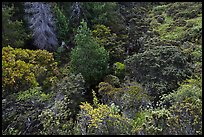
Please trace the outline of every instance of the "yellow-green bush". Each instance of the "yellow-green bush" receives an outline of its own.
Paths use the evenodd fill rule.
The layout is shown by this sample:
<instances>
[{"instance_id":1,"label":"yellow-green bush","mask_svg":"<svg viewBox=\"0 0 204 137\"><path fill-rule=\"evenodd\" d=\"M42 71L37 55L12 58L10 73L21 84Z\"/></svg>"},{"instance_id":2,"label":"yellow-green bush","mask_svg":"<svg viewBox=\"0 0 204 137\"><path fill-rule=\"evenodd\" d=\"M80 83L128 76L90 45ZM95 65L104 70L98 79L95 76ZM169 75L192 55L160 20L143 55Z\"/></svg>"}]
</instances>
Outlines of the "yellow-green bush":
<instances>
[{"instance_id":1,"label":"yellow-green bush","mask_svg":"<svg viewBox=\"0 0 204 137\"><path fill-rule=\"evenodd\" d=\"M120 62L116 62L116 64L115 62L113 66L114 68L113 67L115 75L122 79L124 78L125 74L125 65L124 64Z\"/></svg>"},{"instance_id":2,"label":"yellow-green bush","mask_svg":"<svg viewBox=\"0 0 204 137\"><path fill-rule=\"evenodd\" d=\"M124 47L125 43L123 39L126 39L127 37L127 35L120 35L122 36L117 35L111 31L112 30L108 27L107 26L98 24L94 26L94 30L92 31L93 35L96 39L99 44L99 45L104 46L107 51L109 51L110 59L111 63L118 61L122 61L124 59L124 55L125 49Z\"/></svg>"},{"instance_id":3,"label":"yellow-green bush","mask_svg":"<svg viewBox=\"0 0 204 137\"><path fill-rule=\"evenodd\" d=\"M32 87L41 86L45 88L47 88L51 86L55 81L57 77L58 73L57 67L57 63L54 61L52 53L50 53L44 50L36 50L36 51L25 49L15 49L9 46L8 47L4 47L2 50L2 84L3 90L6 92L3 92L3 96L10 93L11 92L16 92L26 90Z\"/></svg>"},{"instance_id":4,"label":"yellow-green bush","mask_svg":"<svg viewBox=\"0 0 204 137\"><path fill-rule=\"evenodd\" d=\"M117 106L116 107L113 103L111 106L109 106L105 104L101 104L99 103L94 91L93 92L93 100L94 104L92 105L86 102L83 102L81 106L80 104L81 111L78 116L78 122L81 132L80 134L85 135L116 135L127 134L131 134L131 120L119 114Z\"/></svg>"}]
</instances>

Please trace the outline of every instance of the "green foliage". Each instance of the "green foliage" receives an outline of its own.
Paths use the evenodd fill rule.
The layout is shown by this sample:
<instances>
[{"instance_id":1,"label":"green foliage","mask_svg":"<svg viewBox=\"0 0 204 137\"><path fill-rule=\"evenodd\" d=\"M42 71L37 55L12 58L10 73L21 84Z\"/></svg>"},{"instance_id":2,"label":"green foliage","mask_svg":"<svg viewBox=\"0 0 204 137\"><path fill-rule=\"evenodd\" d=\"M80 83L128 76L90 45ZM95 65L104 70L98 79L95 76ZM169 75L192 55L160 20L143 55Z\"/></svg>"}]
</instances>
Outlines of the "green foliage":
<instances>
[{"instance_id":1,"label":"green foliage","mask_svg":"<svg viewBox=\"0 0 204 137\"><path fill-rule=\"evenodd\" d=\"M95 100L94 106L90 106L92 105L84 101L80 106L81 110L78 116L78 124L80 124L80 128L82 136L83 135L96 135L94 134L101 135L113 135L130 134L131 126L131 120L122 116L118 113L117 108L114 104L110 107L107 105L102 104L98 103L97 99L93 90L94 99L92 100Z\"/></svg>"},{"instance_id":2,"label":"green foliage","mask_svg":"<svg viewBox=\"0 0 204 137\"><path fill-rule=\"evenodd\" d=\"M193 67L193 75L196 76L201 77L202 75L202 45L198 45L194 43L189 42L187 41L186 43L185 41L181 47L183 51L184 52L186 57L189 59L189 64L190 62L192 69Z\"/></svg>"},{"instance_id":3,"label":"green foliage","mask_svg":"<svg viewBox=\"0 0 204 137\"><path fill-rule=\"evenodd\" d=\"M64 14L62 9L60 9L60 7L56 4L54 7L55 14L56 18L56 22L58 33L58 40L62 42L63 41L66 43L68 43L68 34L69 30L68 25L68 20L66 16Z\"/></svg>"},{"instance_id":4,"label":"green foliage","mask_svg":"<svg viewBox=\"0 0 204 137\"><path fill-rule=\"evenodd\" d=\"M14 6L12 5L11 7L9 6L4 5L2 8L2 46L4 47L10 45L14 47L23 47L25 43L25 41L29 39L30 37L31 36L27 34L23 25L23 22L18 20L13 21L11 19L14 14Z\"/></svg>"},{"instance_id":5,"label":"green foliage","mask_svg":"<svg viewBox=\"0 0 204 137\"><path fill-rule=\"evenodd\" d=\"M142 109L148 107L146 106L150 105L150 98L145 90L137 83L129 83L124 86L125 87L119 88L115 88L111 85L109 83L101 82L98 87L99 87L99 93L102 97L102 102L107 104L111 104L113 102L117 105L119 106L122 111L123 114L128 117L134 117L136 113L137 112Z\"/></svg>"},{"instance_id":6,"label":"green foliage","mask_svg":"<svg viewBox=\"0 0 204 137\"><path fill-rule=\"evenodd\" d=\"M87 27L87 26L86 22L82 21L77 31L77 35L75 37L76 42L77 46L71 51L71 67L74 72L82 74L87 84L95 84L102 78L106 71L108 62L109 56L104 47L100 47L96 41L93 37L91 32Z\"/></svg>"},{"instance_id":7,"label":"green foliage","mask_svg":"<svg viewBox=\"0 0 204 137\"><path fill-rule=\"evenodd\" d=\"M161 109L150 109L146 111L145 110L146 117L145 115L146 119L142 126L139 130L135 130L138 132L146 135L201 135L202 133L202 116L201 118L202 112L202 105L201 100L199 100L194 103L191 103L187 101L181 102L176 102L173 106L168 109L163 108Z\"/></svg>"},{"instance_id":8,"label":"green foliage","mask_svg":"<svg viewBox=\"0 0 204 137\"><path fill-rule=\"evenodd\" d=\"M72 133L73 121L71 118L71 112L69 108L70 106L70 102L69 98L65 95L63 99L61 100L55 100L54 105L53 104L52 108L44 109L39 116L39 120L40 118L42 125L43 123L43 129L41 132L41 134L48 135L71 135Z\"/></svg>"},{"instance_id":9,"label":"green foliage","mask_svg":"<svg viewBox=\"0 0 204 137\"><path fill-rule=\"evenodd\" d=\"M30 90L22 91L18 92L17 96L17 100L22 101L26 101L35 99L41 101L46 101L50 99L51 97L51 95L47 94L43 92L42 93L42 88L40 87L37 87L33 88L28 89Z\"/></svg>"},{"instance_id":10,"label":"green foliage","mask_svg":"<svg viewBox=\"0 0 204 137\"><path fill-rule=\"evenodd\" d=\"M116 12L116 8L117 8L116 2L87 2L83 4L83 8L87 11L88 14L86 14L87 20L89 20L93 26L93 24L102 24L110 26L108 25L116 23L115 22L113 17L115 17L117 16Z\"/></svg>"},{"instance_id":11,"label":"green foliage","mask_svg":"<svg viewBox=\"0 0 204 137\"><path fill-rule=\"evenodd\" d=\"M6 99L2 100L2 133L6 135L10 135L13 134L18 135L22 135L39 134L39 133L41 129L40 124L41 126L40 121L38 117L42 110L47 104L50 99L52 98L52 94L47 94L42 91L41 87L37 87L24 91L18 92L18 94L12 94L8 95Z\"/></svg>"},{"instance_id":12,"label":"green foliage","mask_svg":"<svg viewBox=\"0 0 204 137\"><path fill-rule=\"evenodd\" d=\"M105 48L109 53L111 64L117 61L121 61L124 60L124 54L125 50L124 47L125 43L123 39L127 39L127 35L118 35L112 32L110 28L105 26L106 25L99 25L99 24L94 26L94 30L92 31L93 35L96 39L99 44L100 45L105 47Z\"/></svg>"},{"instance_id":13,"label":"green foliage","mask_svg":"<svg viewBox=\"0 0 204 137\"><path fill-rule=\"evenodd\" d=\"M201 79L189 79L179 87L177 91L174 91L174 92L167 95L163 95L161 99L160 105L161 109L153 110L148 110L151 114L152 115L147 115L148 119L145 123L145 127L143 131L147 134L166 135L174 134L179 135L197 135L202 134L202 116L201 118L202 112L202 84Z\"/></svg>"},{"instance_id":14,"label":"green foliage","mask_svg":"<svg viewBox=\"0 0 204 137\"><path fill-rule=\"evenodd\" d=\"M180 51L178 47L172 46L158 46L143 52L145 53L139 53L132 56L125 60L126 71L134 81L137 81L145 85L151 95L155 97L155 98L162 94L167 92L171 92L171 90L178 88L178 84L177 83L187 78L192 73L186 57L184 53Z\"/></svg>"},{"instance_id":15,"label":"green foliage","mask_svg":"<svg viewBox=\"0 0 204 137\"><path fill-rule=\"evenodd\" d=\"M34 50L22 49L32 44L30 34L26 27L26 22L21 21L25 15L24 10L29 3L26 4L17 2L4 2L2 6L2 94L2 134L5 135L202 135L202 2L153 2L149 3L143 2L59 2L43 3L43 5L50 5L53 9L53 14L56 19L56 29L58 41L61 45L54 53L50 53L44 50ZM83 17L83 21L79 24ZM45 29L38 29L42 31Z\"/></svg>"},{"instance_id":16,"label":"green foliage","mask_svg":"<svg viewBox=\"0 0 204 137\"><path fill-rule=\"evenodd\" d=\"M36 50L36 51L25 49L15 49L9 46L3 48L2 51L2 87L5 91L2 96L15 92L26 90L32 87L38 86L39 85L44 87L42 88L47 88L54 84L57 78L58 73L57 66L56 62L54 61L52 53L50 53L44 50Z\"/></svg>"},{"instance_id":17,"label":"green foliage","mask_svg":"<svg viewBox=\"0 0 204 137\"><path fill-rule=\"evenodd\" d=\"M161 104L167 104L172 105L176 103L180 103L187 100L188 101L194 102L198 100L202 100L202 79L198 78L196 79L188 79L181 84L180 83L180 87L175 91L169 94L165 95L164 94L162 98L161 99Z\"/></svg>"},{"instance_id":18,"label":"green foliage","mask_svg":"<svg viewBox=\"0 0 204 137\"><path fill-rule=\"evenodd\" d=\"M58 47L55 53L55 57L57 62L59 62L59 64L62 64L69 61L69 54L67 54L68 52L65 47L70 41L70 37L69 33L70 27L69 29L69 24L67 16L65 16L65 12L63 8L58 4L54 4L54 9L56 21L57 29L57 34L58 40L61 45L62 46Z\"/></svg>"},{"instance_id":19,"label":"green foliage","mask_svg":"<svg viewBox=\"0 0 204 137\"><path fill-rule=\"evenodd\" d=\"M125 74L125 65L124 64L120 62L115 62L117 63L114 63L113 67L114 65L114 71L115 75L122 79L124 78Z\"/></svg>"},{"instance_id":20,"label":"green foliage","mask_svg":"<svg viewBox=\"0 0 204 137\"><path fill-rule=\"evenodd\" d=\"M108 75L104 77L104 82L106 82L110 84L115 87L119 87L121 83L120 82L119 78L113 75Z\"/></svg>"},{"instance_id":21,"label":"green foliage","mask_svg":"<svg viewBox=\"0 0 204 137\"><path fill-rule=\"evenodd\" d=\"M189 19L187 18L192 18L196 17L199 13L202 13L202 3L198 2L199 3L195 2L185 2L179 3L181 2L174 2L176 3L171 3L167 11L168 16L173 16L171 17L175 16L175 19L180 17L183 17Z\"/></svg>"},{"instance_id":22,"label":"green foliage","mask_svg":"<svg viewBox=\"0 0 204 137\"><path fill-rule=\"evenodd\" d=\"M112 46L117 42L115 41L117 36L116 35L115 33L111 33L111 32L110 28L105 26L106 25L95 25L94 28L93 32L92 30L93 35L96 39L99 44L99 45L103 46L107 49L110 49L111 47Z\"/></svg>"},{"instance_id":23,"label":"green foliage","mask_svg":"<svg viewBox=\"0 0 204 137\"><path fill-rule=\"evenodd\" d=\"M149 9L148 7L150 3L143 3L131 2L133 3L129 3L122 5L121 4L120 11L124 21L125 27L124 31L122 32L125 34L127 34L127 38L125 40L125 47L126 55L131 55L137 52L138 52L142 45L140 44L142 44L140 39L144 36L147 31L149 27L148 11Z\"/></svg>"},{"instance_id":24,"label":"green foliage","mask_svg":"<svg viewBox=\"0 0 204 137\"><path fill-rule=\"evenodd\" d=\"M58 82L53 90L54 90L54 93L57 93L56 98L63 98L63 96L67 96L68 97L70 101L68 102L71 104L69 108L72 113L72 116L76 114L77 114L79 107L78 107L81 102L84 101L84 96L83 96L85 92L85 82L82 75L81 74L73 75L75 74L71 74L67 76L66 76Z\"/></svg>"},{"instance_id":25,"label":"green foliage","mask_svg":"<svg viewBox=\"0 0 204 137\"><path fill-rule=\"evenodd\" d=\"M175 3L171 3L167 5L164 5L155 7L151 14L151 27L160 34L160 38L163 39L170 40L189 41L194 42L201 43L202 25L202 17L199 15L202 15L202 5L201 3L189 2L185 2L181 3L177 2ZM158 10L162 16L165 17L165 22L162 24L157 23L157 15L156 17Z\"/></svg>"}]
</instances>

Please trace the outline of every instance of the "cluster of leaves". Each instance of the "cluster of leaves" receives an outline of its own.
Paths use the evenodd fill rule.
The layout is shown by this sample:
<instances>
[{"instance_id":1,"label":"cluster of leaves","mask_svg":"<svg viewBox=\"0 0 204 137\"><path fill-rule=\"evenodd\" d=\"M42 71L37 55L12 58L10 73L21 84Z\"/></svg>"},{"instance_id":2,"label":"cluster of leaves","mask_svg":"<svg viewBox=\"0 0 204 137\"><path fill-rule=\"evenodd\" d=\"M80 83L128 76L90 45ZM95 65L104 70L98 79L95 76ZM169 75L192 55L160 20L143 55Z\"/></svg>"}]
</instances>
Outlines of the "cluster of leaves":
<instances>
[{"instance_id":1,"label":"cluster of leaves","mask_svg":"<svg viewBox=\"0 0 204 137\"><path fill-rule=\"evenodd\" d=\"M141 47L141 42L140 38L147 32L149 25L149 23L147 15L149 7L149 4L144 3L132 2L125 2L120 4L120 9L121 14L124 19L123 23L125 24L126 28L124 29L126 34L128 35L128 38L126 39L125 40L127 44L125 46L125 50L127 55L131 55L136 52L138 52Z\"/></svg>"},{"instance_id":2,"label":"cluster of leaves","mask_svg":"<svg viewBox=\"0 0 204 137\"><path fill-rule=\"evenodd\" d=\"M71 120L71 114L70 106L71 106L69 98L65 95L62 100L55 100L54 104L48 108L44 109L39 116L39 120L40 120L43 126L43 131L42 129L41 134L46 135L68 135L72 134L73 120L72 118Z\"/></svg>"},{"instance_id":3,"label":"cluster of leaves","mask_svg":"<svg viewBox=\"0 0 204 137\"><path fill-rule=\"evenodd\" d=\"M86 12L85 13L87 21L92 25L90 26L94 26L94 24L103 24L108 26L112 26L116 22L115 18L116 19L118 15L116 14L116 10L117 6L116 2L85 2L87 3L83 3L83 7Z\"/></svg>"},{"instance_id":4,"label":"cluster of leaves","mask_svg":"<svg viewBox=\"0 0 204 137\"><path fill-rule=\"evenodd\" d=\"M35 134L39 134L39 133L41 129L41 123L38 117L42 110L46 105L52 96L52 94L48 94L43 92L41 87L36 87L34 88L30 88L29 90L23 91L18 92L18 94L10 94L7 98L2 100L2 133L6 135L10 134L11 135L18 135L22 134L26 135Z\"/></svg>"},{"instance_id":5,"label":"cluster of leaves","mask_svg":"<svg viewBox=\"0 0 204 137\"><path fill-rule=\"evenodd\" d=\"M31 36L27 34L22 21L18 20L13 21L12 19L14 12L14 6L12 5L11 7L6 5L3 5L2 8L2 44L4 47L10 45L13 47L23 47L25 43L25 41L29 39L30 37Z\"/></svg>"},{"instance_id":6,"label":"cluster of leaves","mask_svg":"<svg viewBox=\"0 0 204 137\"><path fill-rule=\"evenodd\" d=\"M119 61L123 61L125 57L124 55L125 49L125 39L127 39L127 35L117 35L117 34L112 32L110 28L105 26L106 25L101 25L97 24L99 25L94 26L94 30L92 31L93 35L96 39L100 46L104 46L105 49L109 52L110 60L110 64L114 64L112 63Z\"/></svg>"},{"instance_id":7,"label":"cluster of leaves","mask_svg":"<svg viewBox=\"0 0 204 137\"><path fill-rule=\"evenodd\" d=\"M201 79L190 79L186 81L188 82L183 83L178 90L174 92L167 95L163 95L162 101L160 102L161 108L155 109L150 109L143 112L142 112L145 116L146 118L142 120L143 122L143 126L139 126L141 127L136 130L138 133L146 134L163 135L198 135L202 134L202 84Z\"/></svg>"},{"instance_id":8,"label":"cluster of leaves","mask_svg":"<svg viewBox=\"0 0 204 137\"><path fill-rule=\"evenodd\" d=\"M150 98L145 90L137 83L128 83L123 86L125 87L120 88L116 88L108 83L104 82L100 82L98 88L99 86L99 95L103 96L102 97L102 102L106 104L110 104L114 103L119 106L122 112L125 116L130 118L135 116L136 112L141 110L141 109L145 108L150 105L151 105L150 100Z\"/></svg>"},{"instance_id":9,"label":"cluster of leaves","mask_svg":"<svg viewBox=\"0 0 204 137\"><path fill-rule=\"evenodd\" d=\"M103 104L101 104L99 103L94 91L93 92L93 100L94 104L92 106L90 103L84 102L80 106L81 110L78 116L78 123L80 131L80 134L85 135L111 135L130 134L131 132L131 120L119 114L119 109L113 104L110 106Z\"/></svg>"},{"instance_id":10,"label":"cluster of leaves","mask_svg":"<svg viewBox=\"0 0 204 137\"><path fill-rule=\"evenodd\" d=\"M44 89L48 88L55 83L57 79L58 73L57 63L54 60L52 53L50 53L44 50L40 50L32 51L34 50L23 49L17 48L15 49L9 46L3 48L2 51L2 87L4 92L1 94L4 96L11 93L17 92L21 90L26 90L32 87L39 86L43 86Z\"/></svg>"},{"instance_id":11,"label":"cluster of leaves","mask_svg":"<svg viewBox=\"0 0 204 137\"><path fill-rule=\"evenodd\" d=\"M92 34L88 27L86 22L82 21L77 31L77 35L75 37L76 42L76 46L71 52L71 67L75 73L81 73L83 76L87 84L94 84L98 82L102 78L106 71L108 63L109 56L108 52L103 48L105 47L100 47L99 45L92 35Z\"/></svg>"},{"instance_id":12,"label":"cluster of leaves","mask_svg":"<svg viewBox=\"0 0 204 137\"><path fill-rule=\"evenodd\" d=\"M158 46L151 49L144 52L145 53L140 53L136 54L125 60L126 71L129 72L130 77L135 81L136 81L140 82L144 84L148 90L151 96L155 98L159 97L161 94L172 91L174 89L178 88L178 82L183 80L190 76L192 72L191 71L190 66L187 61L187 57L185 55L178 47L172 46Z\"/></svg>"},{"instance_id":13,"label":"cluster of leaves","mask_svg":"<svg viewBox=\"0 0 204 137\"><path fill-rule=\"evenodd\" d=\"M83 101L84 101L84 95L86 91L85 88L85 81L82 75L81 74L73 75L75 74L71 74L67 76L66 76L62 79L55 85L54 89L53 89L56 94L57 92L56 98L59 99L64 97L62 96L66 96L68 97L70 101L69 101L71 105L70 104L69 108L72 113L72 117L77 114L79 108L79 104Z\"/></svg>"},{"instance_id":14,"label":"cluster of leaves","mask_svg":"<svg viewBox=\"0 0 204 137\"><path fill-rule=\"evenodd\" d=\"M60 8L56 3L54 7L54 8L56 20L57 30L57 34L58 40L62 42L63 41L66 43L68 43L68 38L69 26L67 17L65 16L63 10L61 9Z\"/></svg>"}]
</instances>

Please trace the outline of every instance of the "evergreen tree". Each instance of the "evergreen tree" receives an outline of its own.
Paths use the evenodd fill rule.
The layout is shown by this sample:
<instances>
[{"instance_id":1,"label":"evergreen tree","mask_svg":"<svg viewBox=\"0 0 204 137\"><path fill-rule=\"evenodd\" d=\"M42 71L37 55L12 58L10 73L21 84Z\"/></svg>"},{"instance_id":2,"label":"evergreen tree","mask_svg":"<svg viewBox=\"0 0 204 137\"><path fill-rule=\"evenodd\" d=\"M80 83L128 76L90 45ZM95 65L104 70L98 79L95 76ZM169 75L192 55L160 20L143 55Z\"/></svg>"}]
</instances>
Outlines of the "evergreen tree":
<instances>
[{"instance_id":1,"label":"evergreen tree","mask_svg":"<svg viewBox=\"0 0 204 137\"><path fill-rule=\"evenodd\" d=\"M82 21L77 31L77 35L75 37L76 44L77 46L72 50L71 55L71 62L72 70L77 73L81 73L85 79L86 82L90 84L90 85L95 84L101 79L106 71L108 62L109 55L107 51L103 48L105 47L100 47L92 35L91 31L90 30L87 26L87 23L83 21Z\"/></svg>"}]
</instances>

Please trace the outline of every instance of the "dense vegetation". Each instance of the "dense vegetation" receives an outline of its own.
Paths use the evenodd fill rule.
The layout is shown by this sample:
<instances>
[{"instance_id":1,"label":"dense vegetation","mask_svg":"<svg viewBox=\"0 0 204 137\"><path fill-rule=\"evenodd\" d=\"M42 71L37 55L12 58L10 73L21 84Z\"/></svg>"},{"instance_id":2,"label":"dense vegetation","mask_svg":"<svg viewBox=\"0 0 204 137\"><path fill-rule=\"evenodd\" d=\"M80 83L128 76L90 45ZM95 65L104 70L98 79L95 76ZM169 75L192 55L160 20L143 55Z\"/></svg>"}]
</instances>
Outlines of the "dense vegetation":
<instances>
[{"instance_id":1,"label":"dense vegetation","mask_svg":"<svg viewBox=\"0 0 204 137\"><path fill-rule=\"evenodd\" d=\"M2 7L2 135L8 135L202 135L202 2L197 2L3 2Z\"/></svg>"}]
</instances>

